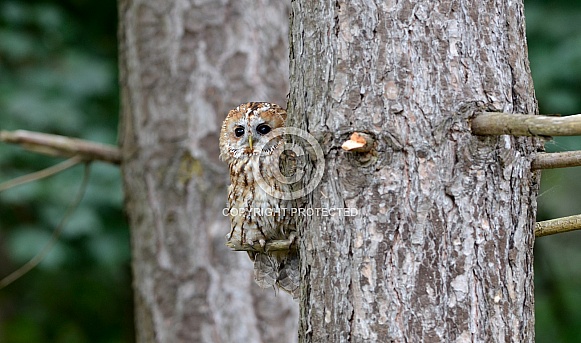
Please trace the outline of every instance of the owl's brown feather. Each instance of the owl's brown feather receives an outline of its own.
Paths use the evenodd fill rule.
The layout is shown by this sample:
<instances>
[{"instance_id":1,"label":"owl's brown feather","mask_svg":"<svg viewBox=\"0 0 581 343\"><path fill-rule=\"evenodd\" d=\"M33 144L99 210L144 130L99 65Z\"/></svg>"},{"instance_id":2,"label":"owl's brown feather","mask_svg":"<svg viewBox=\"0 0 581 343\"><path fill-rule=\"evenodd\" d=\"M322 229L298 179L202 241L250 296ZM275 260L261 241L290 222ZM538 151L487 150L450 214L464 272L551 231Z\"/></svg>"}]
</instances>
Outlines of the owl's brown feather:
<instances>
[{"instance_id":1,"label":"owl's brown feather","mask_svg":"<svg viewBox=\"0 0 581 343\"><path fill-rule=\"evenodd\" d=\"M291 189L288 184L277 181L276 176L282 173L280 166L286 164L280 160L284 150L284 137L275 135L273 130L284 127L287 112L275 104L259 102L250 102L230 111L222 126L220 137L220 158L229 164L231 183L228 189L228 203L232 229L226 238L242 243L265 245L267 241L286 239L296 236L296 229L290 211L292 205L290 201L281 199L273 194L290 193ZM256 283L263 288L277 286L296 297L298 293L299 279L299 258L297 252L274 252L272 253L255 253L249 254L254 263L254 274Z\"/></svg>"}]
</instances>

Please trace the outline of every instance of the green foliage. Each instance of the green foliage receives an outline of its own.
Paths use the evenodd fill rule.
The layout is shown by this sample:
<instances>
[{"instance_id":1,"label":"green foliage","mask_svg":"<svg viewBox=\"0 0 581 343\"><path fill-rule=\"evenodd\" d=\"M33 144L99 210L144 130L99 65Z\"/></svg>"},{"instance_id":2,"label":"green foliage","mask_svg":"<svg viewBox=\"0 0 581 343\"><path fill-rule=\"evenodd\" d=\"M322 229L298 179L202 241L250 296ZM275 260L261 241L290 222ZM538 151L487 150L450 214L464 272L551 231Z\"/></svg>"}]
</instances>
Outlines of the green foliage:
<instances>
[{"instance_id":1,"label":"green foliage","mask_svg":"<svg viewBox=\"0 0 581 343\"><path fill-rule=\"evenodd\" d=\"M0 1L0 130L25 129L71 136L115 144L118 115L117 55L116 38L116 3L112 0L94 2L82 0L24 1ZM123 215L120 171L117 167L93 162L90 182L83 201L64 229L58 242L39 266L11 285L0 291L0 342L133 342L131 278L129 264L130 257L128 228ZM80 186L83 172L80 166L55 176L0 193L0 277L5 276L25 263L43 248ZM58 163L62 160L27 152L17 147L0 144L0 182Z\"/></svg>"},{"instance_id":2,"label":"green foliage","mask_svg":"<svg viewBox=\"0 0 581 343\"><path fill-rule=\"evenodd\" d=\"M527 30L529 49L529 57L537 95L541 112L545 114L552 113L571 114L580 112L581 99L579 95L581 91L581 63L579 63L581 56L581 29L578 24L581 20L581 6L578 1L565 1L529 0L525 2L526 8Z\"/></svg>"},{"instance_id":3,"label":"green foliage","mask_svg":"<svg viewBox=\"0 0 581 343\"><path fill-rule=\"evenodd\" d=\"M548 114L552 113L569 114L581 113L581 27L581 2L577 0L525 0L529 56L534 83L541 113ZM581 340L581 296L581 252L578 248L581 243L581 233L575 232L537 239L535 247L535 264L536 342L577 342ZM569 169L543 171L539 200L538 221L581 213L581 168L567 168ZM552 152L558 151L581 150L581 137L561 137L546 143L546 150Z\"/></svg>"}]
</instances>

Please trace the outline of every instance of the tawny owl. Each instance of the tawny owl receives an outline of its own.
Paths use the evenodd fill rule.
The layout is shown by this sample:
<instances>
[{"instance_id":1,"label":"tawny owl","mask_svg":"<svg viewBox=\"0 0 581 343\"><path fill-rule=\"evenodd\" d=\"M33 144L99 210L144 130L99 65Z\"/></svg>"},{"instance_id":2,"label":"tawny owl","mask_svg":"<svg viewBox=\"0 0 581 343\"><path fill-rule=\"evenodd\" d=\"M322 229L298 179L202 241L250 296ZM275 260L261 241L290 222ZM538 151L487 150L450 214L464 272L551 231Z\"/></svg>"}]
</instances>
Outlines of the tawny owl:
<instances>
[{"instance_id":1,"label":"tawny owl","mask_svg":"<svg viewBox=\"0 0 581 343\"><path fill-rule=\"evenodd\" d=\"M291 214L291 202L280 195L291 193L289 185L278 178L281 174L281 157L285 149L285 137L277 129L285 127L286 111L277 105L264 102L249 102L231 110L223 123L220 136L220 158L229 164L231 183L228 190L228 202L231 230L227 236L228 240L245 244L265 246L269 241L291 239L296 236L296 230ZM299 278L299 262L296 250L287 251L249 252L249 256L254 262L254 274L256 283L263 288L276 286L290 293L296 298L298 294Z\"/></svg>"}]
</instances>

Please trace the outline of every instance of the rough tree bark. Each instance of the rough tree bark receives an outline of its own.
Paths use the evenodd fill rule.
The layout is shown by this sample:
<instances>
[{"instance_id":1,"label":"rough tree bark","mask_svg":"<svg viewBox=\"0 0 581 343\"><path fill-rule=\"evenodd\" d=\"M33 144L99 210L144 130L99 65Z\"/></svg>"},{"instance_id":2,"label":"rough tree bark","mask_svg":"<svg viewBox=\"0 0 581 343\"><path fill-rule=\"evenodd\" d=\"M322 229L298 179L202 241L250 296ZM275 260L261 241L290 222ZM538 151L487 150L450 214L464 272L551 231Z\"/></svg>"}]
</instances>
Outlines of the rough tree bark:
<instances>
[{"instance_id":1,"label":"rough tree bark","mask_svg":"<svg viewBox=\"0 0 581 343\"><path fill-rule=\"evenodd\" d=\"M298 307L286 293L275 296L273 289L262 291L253 282L252 266L246 254L234 252L225 247L225 236L229 231L229 220L221 214L226 202L227 167L218 158L218 136L221 124L229 109L250 100L265 100L284 104L288 89L288 4L275 0L167 1L151 0L122 0L119 4L122 101L121 138L127 213L131 222L137 342L243 342L296 342Z\"/></svg>"},{"instance_id":2,"label":"rough tree bark","mask_svg":"<svg viewBox=\"0 0 581 343\"><path fill-rule=\"evenodd\" d=\"M542 147L536 139L505 136L484 138L471 135L469 122L474 113L482 110L515 113L537 113L537 108L528 64L522 1L480 1L462 0L422 1L292 1L291 20L291 74L290 115L295 125L307 130L320 141L326 157L325 175L318 189L309 195L310 207L356 208L358 216L306 216L301 227L302 294L299 342L534 342L534 330L532 250L538 176L530 170L533 153ZM364 132L375 138L375 149L370 153L345 152L340 148L353 132Z\"/></svg>"}]
</instances>

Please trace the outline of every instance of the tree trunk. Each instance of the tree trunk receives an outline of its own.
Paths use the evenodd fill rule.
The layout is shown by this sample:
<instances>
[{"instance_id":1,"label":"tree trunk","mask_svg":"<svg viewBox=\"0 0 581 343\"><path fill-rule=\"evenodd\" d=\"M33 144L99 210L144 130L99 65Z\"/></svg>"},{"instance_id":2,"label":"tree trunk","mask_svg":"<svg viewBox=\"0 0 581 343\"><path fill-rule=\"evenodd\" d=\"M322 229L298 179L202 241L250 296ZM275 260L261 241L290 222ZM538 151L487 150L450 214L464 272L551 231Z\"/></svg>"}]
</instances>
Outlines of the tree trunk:
<instances>
[{"instance_id":1,"label":"tree trunk","mask_svg":"<svg viewBox=\"0 0 581 343\"><path fill-rule=\"evenodd\" d=\"M119 5L122 100L121 137L127 213L131 224L137 335L137 342L239 342L296 341L298 307L287 294L275 295L273 290L261 290L253 282L252 265L245 253L231 252L224 244L231 225L223 213L226 202L227 167L219 159L218 139L221 123L230 108L251 100L268 100L283 104L288 90L288 6L277 0L168 1L148 0L122 0Z\"/></svg>"},{"instance_id":2,"label":"tree trunk","mask_svg":"<svg viewBox=\"0 0 581 343\"><path fill-rule=\"evenodd\" d=\"M312 208L351 208L353 216L311 216L301 225L302 295L299 342L534 342L533 235L538 177L530 168L533 153L542 147L536 139L505 136L482 138L470 134L470 119L480 110L520 113L537 113L537 108L528 64L522 1L312 1L292 1L291 20L291 86L289 115L296 125L309 131L321 143L326 161L324 180L308 199ZM375 139L371 153L342 151L341 146L353 132L363 132Z\"/></svg>"}]
</instances>

